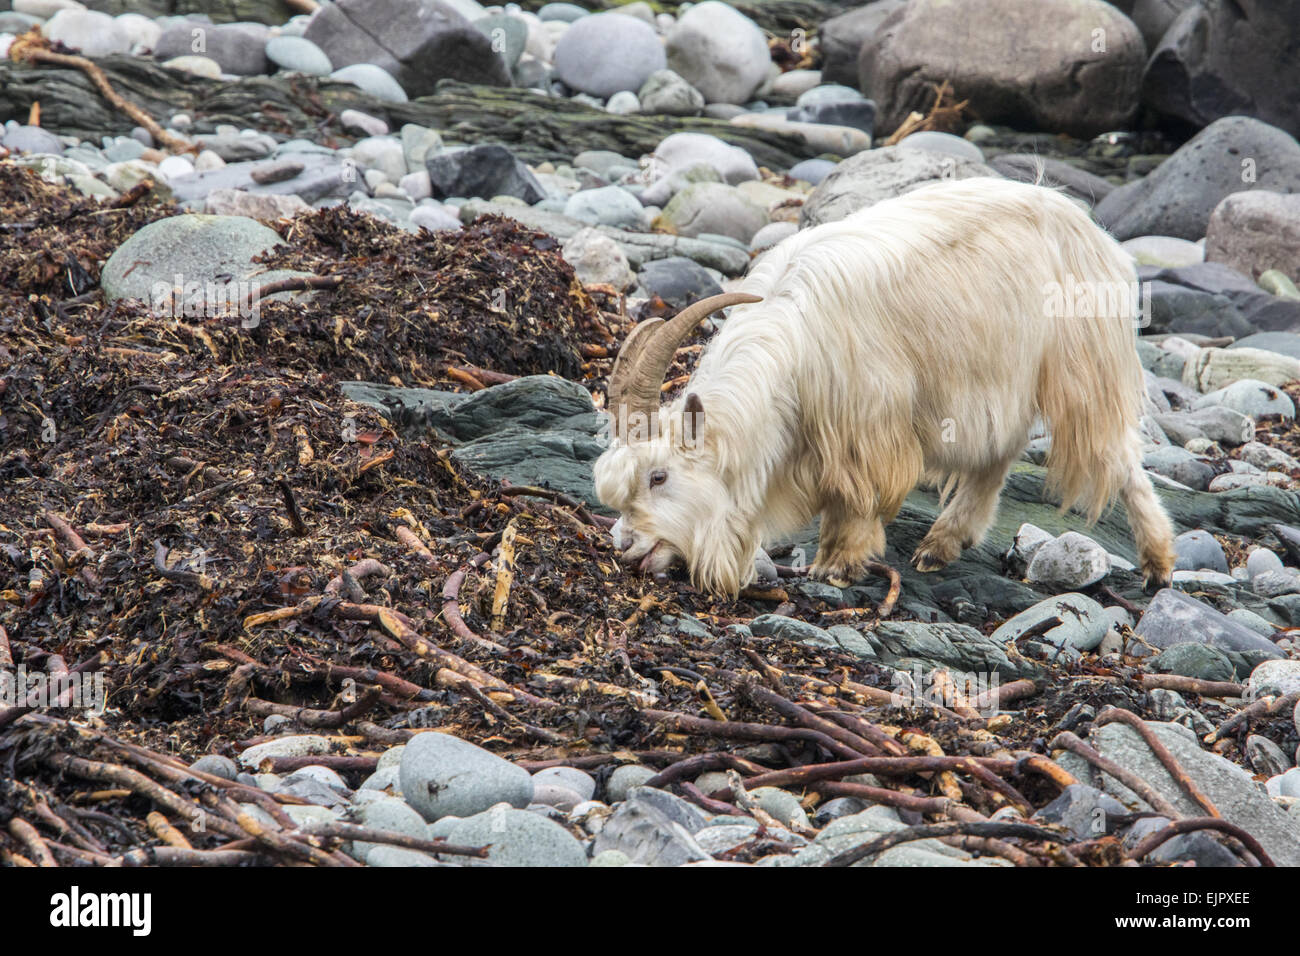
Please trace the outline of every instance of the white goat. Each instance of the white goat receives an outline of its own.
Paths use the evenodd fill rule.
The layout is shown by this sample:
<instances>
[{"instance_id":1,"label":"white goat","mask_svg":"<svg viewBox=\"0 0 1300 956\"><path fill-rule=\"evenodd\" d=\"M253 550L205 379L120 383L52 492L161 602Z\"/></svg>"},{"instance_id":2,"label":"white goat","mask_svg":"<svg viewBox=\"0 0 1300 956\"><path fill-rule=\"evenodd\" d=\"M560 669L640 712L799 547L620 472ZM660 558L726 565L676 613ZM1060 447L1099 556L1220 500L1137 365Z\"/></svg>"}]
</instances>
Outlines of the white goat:
<instances>
[{"instance_id":1,"label":"white goat","mask_svg":"<svg viewBox=\"0 0 1300 956\"><path fill-rule=\"evenodd\" d=\"M932 185L788 238L759 261L738 292L698 302L670 320L643 321L627 338L610 379L608 408L613 416L614 442L594 466L597 496L621 514L613 534L623 562L656 573L683 559L697 588L733 595L752 580L758 548L822 516L819 549L811 574L826 580L850 581L885 548L884 528L920 479L944 485L944 508L911 559L922 572L940 569L981 538L994 518L999 491L1040 413L1050 424L1052 439L1047 464L1048 490L1095 520L1118 494L1127 509L1148 586L1167 586L1173 565L1171 525L1140 463L1141 368L1135 350L1136 278L1132 260L1079 206L1052 189L989 178ZM675 351L708 314L736 304L722 330L710 341L682 397L659 409L660 385Z\"/></svg>"}]
</instances>

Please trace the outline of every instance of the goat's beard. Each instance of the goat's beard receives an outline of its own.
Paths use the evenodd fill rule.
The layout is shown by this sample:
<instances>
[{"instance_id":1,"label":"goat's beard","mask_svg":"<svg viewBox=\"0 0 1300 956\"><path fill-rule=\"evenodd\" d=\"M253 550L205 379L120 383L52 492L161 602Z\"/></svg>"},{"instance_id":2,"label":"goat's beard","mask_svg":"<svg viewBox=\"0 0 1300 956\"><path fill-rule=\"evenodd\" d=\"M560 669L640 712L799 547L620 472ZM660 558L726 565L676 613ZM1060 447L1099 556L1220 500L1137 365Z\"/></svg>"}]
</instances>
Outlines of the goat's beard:
<instances>
[{"instance_id":1,"label":"goat's beard","mask_svg":"<svg viewBox=\"0 0 1300 956\"><path fill-rule=\"evenodd\" d=\"M755 562L760 546L759 534L750 521L733 509L717 509L707 518L696 525L689 553L685 557L691 580L697 590L734 597L755 579Z\"/></svg>"}]
</instances>

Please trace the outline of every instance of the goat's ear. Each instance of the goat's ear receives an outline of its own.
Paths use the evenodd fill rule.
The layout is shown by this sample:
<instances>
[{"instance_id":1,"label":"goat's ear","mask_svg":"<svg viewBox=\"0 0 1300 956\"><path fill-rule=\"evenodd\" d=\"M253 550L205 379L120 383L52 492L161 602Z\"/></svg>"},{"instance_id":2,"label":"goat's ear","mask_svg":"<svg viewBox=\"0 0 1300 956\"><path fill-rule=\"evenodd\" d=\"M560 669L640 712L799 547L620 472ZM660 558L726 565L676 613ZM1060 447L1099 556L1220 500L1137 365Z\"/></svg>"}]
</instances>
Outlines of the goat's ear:
<instances>
[{"instance_id":1,"label":"goat's ear","mask_svg":"<svg viewBox=\"0 0 1300 956\"><path fill-rule=\"evenodd\" d=\"M687 396L683 413L682 432L684 445L689 448L695 447L700 441L704 426L705 415L702 401L696 393L691 393Z\"/></svg>"}]
</instances>

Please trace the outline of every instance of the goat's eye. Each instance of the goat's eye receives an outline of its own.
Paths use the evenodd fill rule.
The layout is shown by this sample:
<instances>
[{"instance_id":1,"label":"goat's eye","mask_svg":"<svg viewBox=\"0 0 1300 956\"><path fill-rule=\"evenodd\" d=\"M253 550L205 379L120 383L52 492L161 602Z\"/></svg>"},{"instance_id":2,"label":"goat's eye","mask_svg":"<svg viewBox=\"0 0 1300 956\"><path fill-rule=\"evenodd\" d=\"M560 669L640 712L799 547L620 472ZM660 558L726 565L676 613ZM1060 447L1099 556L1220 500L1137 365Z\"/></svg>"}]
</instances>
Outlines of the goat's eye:
<instances>
[{"instance_id":1,"label":"goat's eye","mask_svg":"<svg viewBox=\"0 0 1300 956\"><path fill-rule=\"evenodd\" d=\"M649 486L653 488L663 484L667 479L667 471L660 469L651 472L649 476Z\"/></svg>"}]
</instances>

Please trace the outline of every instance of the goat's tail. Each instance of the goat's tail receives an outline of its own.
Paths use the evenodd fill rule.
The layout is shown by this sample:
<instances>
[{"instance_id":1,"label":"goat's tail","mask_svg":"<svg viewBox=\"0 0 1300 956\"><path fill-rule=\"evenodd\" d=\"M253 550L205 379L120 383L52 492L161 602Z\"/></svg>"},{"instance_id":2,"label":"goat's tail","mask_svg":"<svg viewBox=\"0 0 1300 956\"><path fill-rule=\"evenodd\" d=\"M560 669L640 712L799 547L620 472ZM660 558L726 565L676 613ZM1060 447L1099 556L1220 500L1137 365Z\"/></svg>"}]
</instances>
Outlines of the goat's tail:
<instances>
[{"instance_id":1,"label":"goat's tail","mask_svg":"<svg viewBox=\"0 0 1300 956\"><path fill-rule=\"evenodd\" d=\"M1063 224L1069 233L1058 247L1058 289L1045 296L1048 326L1055 330L1038 376L1038 405L1050 424L1052 438L1047 461L1048 491L1059 497L1063 508L1076 507L1094 522L1122 490L1134 467L1140 467L1139 425L1143 379L1135 344L1138 284L1128 255L1081 214Z\"/></svg>"},{"instance_id":2,"label":"goat's tail","mask_svg":"<svg viewBox=\"0 0 1300 956\"><path fill-rule=\"evenodd\" d=\"M1149 586L1169 586L1174 560L1172 525L1141 463L1140 417L1142 408L1143 373L1136 349L1136 326L1140 314L1139 285L1127 254L1080 213L1059 249L1063 298L1049 321L1055 333L1039 373L1038 404L1051 426L1052 438L1047 461L1047 490L1061 499L1062 508L1077 507L1094 522L1117 496L1124 502L1136 542L1139 562Z\"/></svg>"}]
</instances>

